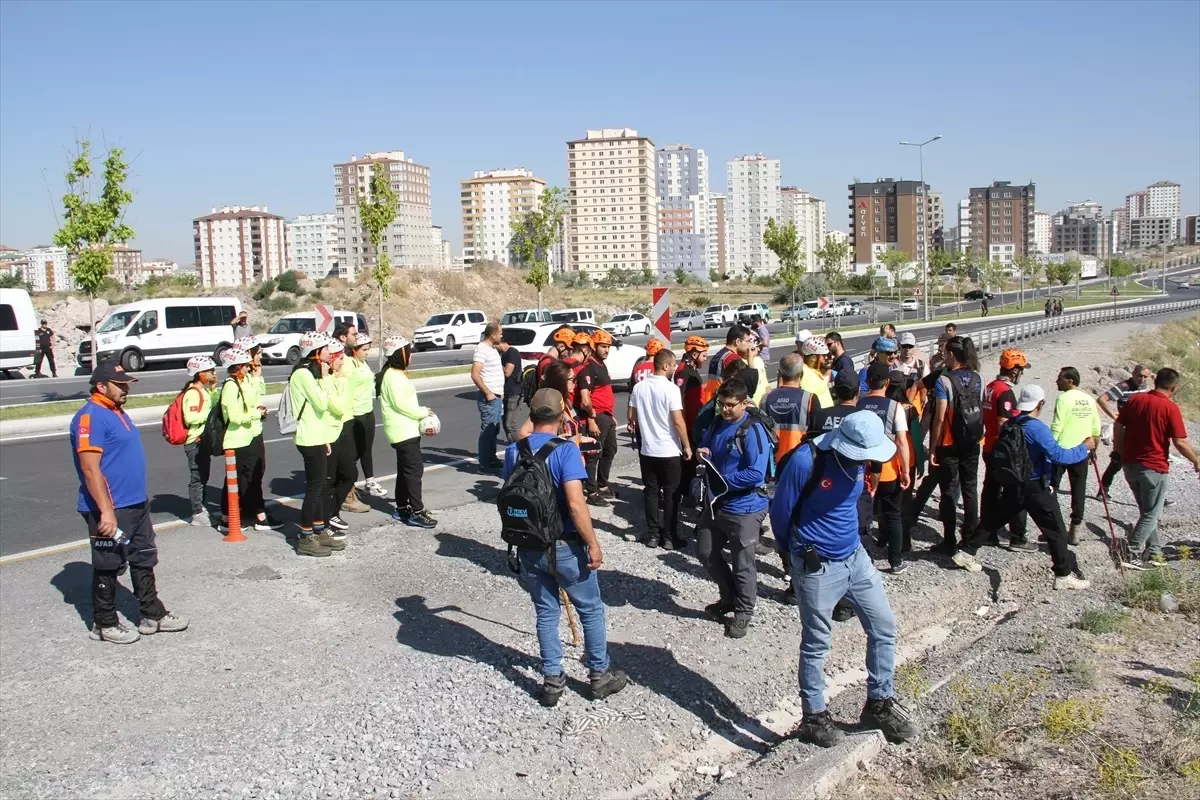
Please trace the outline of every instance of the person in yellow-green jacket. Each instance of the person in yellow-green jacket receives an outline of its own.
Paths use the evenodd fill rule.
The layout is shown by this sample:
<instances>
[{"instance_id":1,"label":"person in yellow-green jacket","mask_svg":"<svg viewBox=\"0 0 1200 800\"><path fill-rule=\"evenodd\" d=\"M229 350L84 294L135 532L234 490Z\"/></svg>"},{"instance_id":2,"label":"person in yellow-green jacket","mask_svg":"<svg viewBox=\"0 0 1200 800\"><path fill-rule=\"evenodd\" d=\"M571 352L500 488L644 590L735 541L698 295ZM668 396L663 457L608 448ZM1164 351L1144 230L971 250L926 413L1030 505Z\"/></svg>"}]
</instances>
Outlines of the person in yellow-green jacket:
<instances>
[{"instance_id":1,"label":"person in yellow-green jacket","mask_svg":"<svg viewBox=\"0 0 1200 800\"><path fill-rule=\"evenodd\" d=\"M372 340L368 335L359 335L350 347L351 358L347 360L344 368L348 375L348 385L351 401L352 423L356 457L361 465L364 479L364 488L372 497L386 497L386 490L374 479L373 458L373 446L376 424L374 408L375 394L375 375L368 363Z\"/></svg>"},{"instance_id":2,"label":"person in yellow-green jacket","mask_svg":"<svg viewBox=\"0 0 1200 800\"><path fill-rule=\"evenodd\" d=\"M391 517L409 526L430 529L436 527L437 522L424 507L422 497L423 462L420 445L423 425L431 436L439 431L440 424L429 408L419 405L414 387L406 374L412 355L412 346L403 336L393 336L384 341L384 353L387 361L376 377L376 390L380 400L385 437L396 452L397 464L396 487L396 510Z\"/></svg>"},{"instance_id":3,"label":"person in yellow-green jacket","mask_svg":"<svg viewBox=\"0 0 1200 800\"><path fill-rule=\"evenodd\" d=\"M1101 433L1100 421L1096 402L1091 395L1079 389L1081 377L1076 368L1068 366L1061 369L1057 377L1058 394L1050 434L1063 449L1071 449L1090 437L1099 440ZM1068 545L1078 545L1078 532L1083 523L1087 490L1089 455L1074 464L1064 465L1054 464L1052 483L1057 494L1064 473L1068 475L1071 492L1071 517L1067 540Z\"/></svg>"},{"instance_id":4,"label":"person in yellow-green jacket","mask_svg":"<svg viewBox=\"0 0 1200 800\"><path fill-rule=\"evenodd\" d=\"M337 509L327 509L328 496L327 479L329 457L332 451L328 418L337 402L330 377L330 345L336 343L323 333L306 333L298 343L302 358L294 367L288 381L287 389L291 412L296 422L294 442L302 458L305 472L305 493L301 508L300 528L296 551L300 556L329 557L331 552L345 549L344 533L335 537L327 528L328 519Z\"/></svg>"},{"instance_id":5,"label":"person in yellow-green jacket","mask_svg":"<svg viewBox=\"0 0 1200 800\"><path fill-rule=\"evenodd\" d=\"M326 481L327 485L327 507L330 511L327 521L332 536L343 535L349 527L338 511L345 508L347 499L357 477L351 401L346 356L344 344L332 338L329 344L330 360L330 374L325 378L328 383L329 411L326 418L329 429L329 451ZM370 507L363 507L361 511L367 511Z\"/></svg>"},{"instance_id":6,"label":"person in yellow-green jacket","mask_svg":"<svg viewBox=\"0 0 1200 800\"><path fill-rule=\"evenodd\" d=\"M205 506L204 497L211 470L211 446L204 435L213 404L216 379L216 365L212 358L205 356L196 356L187 361L189 380L183 391L184 395L182 409L183 421L188 431L184 446L189 472L189 497L192 513L188 524L199 527L211 527L211 520Z\"/></svg>"},{"instance_id":7,"label":"person in yellow-green jacket","mask_svg":"<svg viewBox=\"0 0 1200 800\"><path fill-rule=\"evenodd\" d=\"M240 347L231 347L222 353L221 359L229 374L220 391L220 404L226 428L221 449L233 451L236 463L240 513L248 524L252 519L255 530L263 531L281 528L282 524L267 517L262 486L265 469L265 450L262 421L266 414L260 382L251 374L252 356ZM228 491L222 491L221 521L218 529L223 533L228 533Z\"/></svg>"}]
</instances>

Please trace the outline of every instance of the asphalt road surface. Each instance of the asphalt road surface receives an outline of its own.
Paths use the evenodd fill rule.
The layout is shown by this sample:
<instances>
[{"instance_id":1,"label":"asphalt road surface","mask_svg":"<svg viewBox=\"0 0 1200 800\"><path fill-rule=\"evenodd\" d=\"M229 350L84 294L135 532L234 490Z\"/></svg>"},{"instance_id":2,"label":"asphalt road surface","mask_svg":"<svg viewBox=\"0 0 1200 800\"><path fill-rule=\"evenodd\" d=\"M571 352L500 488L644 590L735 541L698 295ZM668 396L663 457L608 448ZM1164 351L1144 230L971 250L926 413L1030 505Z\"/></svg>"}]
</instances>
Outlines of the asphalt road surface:
<instances>
[{"instance_id":1,"label":"asphalt road surface","mask_svg":"<svg viewBox=\"0 0 1200 800\"><path fill-rule=\"evenodd\" d=\"M75 509L78 485L65 433L12 438L3 443L3 457L0 461L0 555L8 555L85 538L87 534ZM470 461L476 456L479 421L473 389L460 388L420 392L420 402L435 409L442 421L442 434L422 441L427 469L444 464L426 475L426 493L435 498L442 470L475 471ZM189 516L186 461L181 448L168 445L161 438L157 420L140 427L148 464L150 502L156 526ZM273 416L268 418L265 427L267 457L265 491L269 499L299 496L303 490L302 462L290 438L279 436ZM378 429L374 450L375 470L390 493L395 465L393 453ZM875 334L864 332L846 335L847 350L854 356L867 350ZM208 498L216 502L224 462L214 458ZM964 333L998 324L1000 320L976 318L962 321L958 328ZM771 350L771 364L793 349L788 338L780 336ZM273 512L281 519L294 524L298 512L293 504ZM378 522L390 510L382 500L372 500L379 510L366 515ZM624 394L618 396L618 419L624 425ZM211 534L204 529L187 529L188 534ZM432 498L426 502L434 509L438 507Z\"/></svg>"}]
</instances>

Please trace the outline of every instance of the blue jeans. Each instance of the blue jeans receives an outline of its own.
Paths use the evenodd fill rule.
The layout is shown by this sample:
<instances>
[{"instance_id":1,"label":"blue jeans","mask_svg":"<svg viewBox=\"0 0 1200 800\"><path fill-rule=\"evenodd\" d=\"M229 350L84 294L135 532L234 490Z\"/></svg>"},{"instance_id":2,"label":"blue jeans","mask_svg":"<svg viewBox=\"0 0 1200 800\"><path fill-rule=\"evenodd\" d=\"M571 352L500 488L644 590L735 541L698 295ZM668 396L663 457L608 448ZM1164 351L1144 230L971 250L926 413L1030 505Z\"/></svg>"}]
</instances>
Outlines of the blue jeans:
<instances>
[{"instance_id":1,"label":"blue jeans","mask_svg":"<svg viewBox=\"0 0 1200 800\"><path fill-rule=\"evenodd\" d=\"M853 606L868 636L866 663L868 673L867 692L870 699L892 698L897 624L884 590L881 576L861 545L845 561L824 561L816 572L806 573L803 555L792 553L792 579L799 606L802 628L799 670L799 681L803 712L809 714L822 712L826 708L823 664L831 646L832 612L837 601L844 596Z\"/></svg>"},{"instance_id":2,"label":"blue jeans","mask_svg":"<svg viewBox=\"0 0 1200 800\"><path fill-rule=\"evenodd\" d=\"M561 609L558 590L564 590L578 614L583 633L585 649L585 664L592 674L601 674L609 667L605 623L605 609L601 598L597 574L587 567L588 556L581 542L558 542L556 554L557 572L551 574L548 560L548 551L520 549L518 554L527 579L536 614L536 626L544 675L562 675L563 647L559 632Z\"/></svg>"},{"instance_id":3,"label":"blue jeans","mask_svg":"<svg viewBox=\"0 0 1200 800\"><path fill-rule=\"evenodd\" d=\"M478 460L481 465L495 464L498 460L496 454L496 444L503 417L503 399L496 395L492 401L486 400L483 394L479 393L477 399L477 405L481 418L481 425L478 443Z\"/></svg>"}]
</instances>

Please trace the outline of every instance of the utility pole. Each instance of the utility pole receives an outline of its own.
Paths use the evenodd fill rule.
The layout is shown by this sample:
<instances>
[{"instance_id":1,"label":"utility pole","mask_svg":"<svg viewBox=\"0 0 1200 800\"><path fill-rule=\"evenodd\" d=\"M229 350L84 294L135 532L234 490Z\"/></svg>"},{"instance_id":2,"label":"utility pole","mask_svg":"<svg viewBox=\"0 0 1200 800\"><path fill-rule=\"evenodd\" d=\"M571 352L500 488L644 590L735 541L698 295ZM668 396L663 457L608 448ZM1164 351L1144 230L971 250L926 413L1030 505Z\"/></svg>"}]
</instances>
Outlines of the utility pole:
<instances>
[{"instance_id":1,"label":"utility pole","mask_svg":"<svg viewBox=\"0 0 1200 800\"><path fill-rule=\"evenodd\" d=\"M927 221L927 210L929 201L928 194L923 175L923 147L943 137L939 134L924 142L918 143L905 141L901 141L899 145L917 147L919 154L920 176L921 194L922 192L920 216L922 235L922 248L923 298L924 318L927 322L931 319L929 303L929 278L928 261L929 233Z\"/></svg>"}]
</instances>

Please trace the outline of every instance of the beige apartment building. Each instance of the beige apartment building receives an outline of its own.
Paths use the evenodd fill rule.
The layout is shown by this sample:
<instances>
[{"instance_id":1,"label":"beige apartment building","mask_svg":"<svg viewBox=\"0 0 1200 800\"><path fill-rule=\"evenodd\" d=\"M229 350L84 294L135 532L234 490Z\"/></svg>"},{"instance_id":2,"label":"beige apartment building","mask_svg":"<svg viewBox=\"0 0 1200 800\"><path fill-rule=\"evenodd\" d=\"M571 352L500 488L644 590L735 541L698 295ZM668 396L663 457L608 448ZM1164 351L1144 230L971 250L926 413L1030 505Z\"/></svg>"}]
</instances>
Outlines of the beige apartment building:
<instances>
[{"instance_id":1,"label":"beige apartment building","mask_svg":"<svg viewBox=\"0 0 1200 800\"><path fill-rule=\"evenodd\" d=\"M193 236L195 263L201 285L210 287L221 286L244 286L277 277L287 270L287 255L285 222L281 216L269 213L266 206L225 206L193 220Z\"/></svg>"},{"instance_id":2,"label":"beige apartment building","mask_svg":"<svg viewBox=\"0 0 1200 800\"><path fill-rule=\"evenodd\" d=\"M546 182L529 171L521 168L486 171L475 171L472 178L461 181L461 193L463 244L463 259L467 264L480 260L489 260L508 265L512 262L510 244L513 234L513 223L518 222L539 206L541 192L546 188Z\"/></svg>"},{"instance_id":3,"label":"beige apartment building","mask_svg":"<svg viewBox=\"0 0 1200 800\"><path fill-rule=\"evenodd\" d=\"M658 272L658 219L656 183L655 150L653 142L630 128L587 130L585 138L567 142L569 214L568 243L568 271L585 272L592 279L602 278L614 269Z\"/></svg>"}]
</instances>

